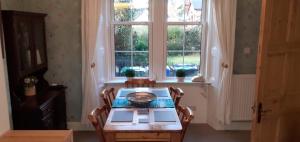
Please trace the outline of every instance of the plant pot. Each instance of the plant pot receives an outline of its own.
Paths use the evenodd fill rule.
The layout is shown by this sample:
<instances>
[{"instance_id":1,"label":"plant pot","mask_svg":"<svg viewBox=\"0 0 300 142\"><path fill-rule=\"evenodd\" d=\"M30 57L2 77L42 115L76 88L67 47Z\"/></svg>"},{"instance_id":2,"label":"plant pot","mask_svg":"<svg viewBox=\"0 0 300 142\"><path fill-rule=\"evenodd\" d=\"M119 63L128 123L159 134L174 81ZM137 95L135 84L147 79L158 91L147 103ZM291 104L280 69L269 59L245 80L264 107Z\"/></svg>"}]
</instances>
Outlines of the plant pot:
<instances>
[{"instance_id":1,"label":"plant pot","mask_svg":"<svg viewBox=\"0 0 300 142\"><path fill-rule=\"evenodd\" d=\"M133 80L134 77L126 77L127 79L127 81L129 81Z\"/></svg>"},{"instance_id":2,"label":"plant pot","mask_svg":"<svg viewBox=\"0 0 300 142\"><path fill-rule=\"evenodd\" d=\"M184 82L185 77L177 77L177 82Z\"/></svg>"}]
</instances>

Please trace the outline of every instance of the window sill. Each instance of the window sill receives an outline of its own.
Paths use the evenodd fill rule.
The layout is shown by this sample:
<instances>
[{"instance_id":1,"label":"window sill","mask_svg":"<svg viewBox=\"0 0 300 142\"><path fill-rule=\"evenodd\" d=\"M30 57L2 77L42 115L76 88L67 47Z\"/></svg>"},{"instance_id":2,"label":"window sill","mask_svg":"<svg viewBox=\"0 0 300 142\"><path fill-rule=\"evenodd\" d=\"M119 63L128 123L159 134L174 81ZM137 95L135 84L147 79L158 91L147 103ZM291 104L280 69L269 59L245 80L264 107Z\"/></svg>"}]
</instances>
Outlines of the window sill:
<instances>
[{"instance_id":1,"label":"window sill","mask_svg":"<svg viewBox=\"0 0 300 142\"><path fill-rule=\"evenodd\" d=\"M162 80L155 82L158 84L180 84L189 85L187 84L194 85L210 85L210 83L206 82L193 82L190 80L186 80L183 82L177 82L177 80L175 79L171 79L173 80ZM104 83L106 84L125 84L123 83L127 80L125 79L117 79L115 80L111 80Z\"/></svg>"}]
</instances>

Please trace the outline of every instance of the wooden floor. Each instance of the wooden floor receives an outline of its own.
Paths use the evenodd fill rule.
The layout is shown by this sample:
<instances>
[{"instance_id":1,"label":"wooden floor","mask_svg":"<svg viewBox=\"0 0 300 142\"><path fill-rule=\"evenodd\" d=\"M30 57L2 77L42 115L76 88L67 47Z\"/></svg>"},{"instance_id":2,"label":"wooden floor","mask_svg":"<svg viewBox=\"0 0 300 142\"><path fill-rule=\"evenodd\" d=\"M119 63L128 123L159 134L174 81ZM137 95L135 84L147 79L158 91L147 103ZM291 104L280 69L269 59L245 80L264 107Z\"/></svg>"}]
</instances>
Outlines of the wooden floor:
<instances>
[{"instance_id":1,"label":"wooden floor","mask_svg":"<svg viewBox=\"0 0 300 142\"><path fill-rule=\"evenodd\" d=\"M204 125L191 125L188 130L185 138L184 142L250 142L250 131L216 131L207 125L202 124ZM86 131L76 131L78 132L74 132L74 142L99 142L94 132Z\"/></svg>"}]
</instances>

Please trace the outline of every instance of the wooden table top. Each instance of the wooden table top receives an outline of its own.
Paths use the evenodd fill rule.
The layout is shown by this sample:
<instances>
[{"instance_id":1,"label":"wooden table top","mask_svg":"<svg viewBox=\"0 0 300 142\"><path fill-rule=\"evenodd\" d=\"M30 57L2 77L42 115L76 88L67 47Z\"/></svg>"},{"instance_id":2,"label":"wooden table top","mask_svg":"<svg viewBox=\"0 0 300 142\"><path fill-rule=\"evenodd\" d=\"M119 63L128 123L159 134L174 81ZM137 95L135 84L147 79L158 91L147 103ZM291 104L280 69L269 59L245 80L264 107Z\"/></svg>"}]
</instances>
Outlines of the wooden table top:
<instances>
[{"instance_id":1,"label":"wooden table top","mask_svg":"<svg viewBox=\"0 0 300 142\"><path fill-rule=\"evenodd\" d=\"M180 121L176 112L175 108L146 108L146 110L150 113L146 114L139 114L138 111L141 110L145 110L145 108L112 108L109 114L108 118L104 127L104 131L107 132L178 132L182 130L182 127ZM154 111L168 111L174 113L174 115L176 122L155 122L154 119ZM131 122L111 122L112 120L113 114L117 111L133 111L133 121ZM169 93L168 88L121 88L118 92L116 98L124 98L124 96L121 97L120 94L124 91L133 91L131 90L140 91L145 91L149 92L157 90L161 90L168 94L167 97L157 97L160 98L171 99L171 97ZM140 124L139 119L145 119L145 118L149 120L149 122L147 123L141 123Z\"/></svg>"},{"instance_id":2,"label":"wooden table top","mask_svg":"<svg viewBox=\"0 0 300 142\"><path fill-rule=\"evenodd\" d=\"M72 142L73 140L73 134L72 130L10 130L2 135L0 138L0 142Z\"/></svg>"}]
</instances>

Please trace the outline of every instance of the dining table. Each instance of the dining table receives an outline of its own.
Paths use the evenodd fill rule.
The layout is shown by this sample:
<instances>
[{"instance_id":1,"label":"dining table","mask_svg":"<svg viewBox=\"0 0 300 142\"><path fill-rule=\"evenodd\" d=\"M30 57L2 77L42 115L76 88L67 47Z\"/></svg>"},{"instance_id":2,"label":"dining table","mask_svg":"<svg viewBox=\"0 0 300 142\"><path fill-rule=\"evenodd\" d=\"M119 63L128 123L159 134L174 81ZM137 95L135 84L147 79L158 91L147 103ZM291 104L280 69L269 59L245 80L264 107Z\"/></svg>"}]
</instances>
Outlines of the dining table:
<instances>
[{"instance_id":1,"label":"dining table","mask_svg":"<svg viewBox=\"0 0 300 142\"><path fill-rule=\"evenodd\" d=\"M140 88L120 88L117 93L112 105L111 111L110 111L103 129L105 136L106 142L125 141L160 141L177 142L181 141L181 134L182 126L174 105L174 103L169 92L168 88L149 88L144 87ZM128 95L134 93L139 93L141 92L146 93L150 93L155 95L155 99L145 105L136 105L128 100Z\"/></svg>"}]
</instances>

